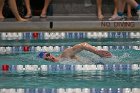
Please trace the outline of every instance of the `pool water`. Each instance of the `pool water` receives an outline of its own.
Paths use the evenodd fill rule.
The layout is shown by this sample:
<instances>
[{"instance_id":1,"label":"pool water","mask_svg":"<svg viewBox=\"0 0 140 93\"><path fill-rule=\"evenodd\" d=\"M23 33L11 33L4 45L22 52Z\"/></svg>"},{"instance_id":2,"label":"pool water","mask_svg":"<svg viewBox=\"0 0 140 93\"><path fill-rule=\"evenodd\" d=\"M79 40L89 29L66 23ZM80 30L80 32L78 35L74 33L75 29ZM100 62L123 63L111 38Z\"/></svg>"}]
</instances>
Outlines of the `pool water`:
<instances>
[{"instance_id":1,"label":"pool water","mask_svg":"<svg viewBox=\"0 0 140 93\"><path fill-rule=\"evenodd\" d=\"M120 88L131 87L140 87L140 79L139 81L140 75L139 70L135 71L130 70L112 71L108 71L110 70L106 71L81 71L73 72L69 71L67 72L61 71L57 72L47 72L43 73L38 71L38 72L33 73L27 72L29 73L25 73L5 72L1 72L0 76L0 80L1 84L0 83L0 88L49 88L76 88L103 88L101 87L108 88L115 88L122 87ZM88 65L94 64L98 65L99 64L104 64L102 65L109 64L139 64L140 62L140 56L139 58L140 53L139 50L127 49L129 50L111 50L109 51L113 54L113 58L101 58L96 55L86 51L82 51L82 52L78 54L82 59L82 61L71 60L69 59L64 60L57 63L50 62L42 59L37 58L37 53L27 53L15 54L1 55L0 57L0 61L1 59L0 65L4 64L15 65L57 65L55 64L64 65L68 64L71 65L83 65L90 64ZM57 53L52 53L56 55L60 54L60 52L59 52L55 52Z\"/></svg>"},{"instance_id":2,"label":"pool water","mask_svg":"<svg viewBox=\"0 0 140 93\"><path fill-rule=\"evenodd\" d=\"M108 50L112 53L113 57L111 58L102 58L90 52L86 51L85 50L77 54L80 58L80 60L79 61L70 59L62 59L57 63L50 62L39 58L37 57L38 55L38 53L24 53L10 54L0 55L0 61L1 59L0 65L4 64L15 65L24 65L28 64L32 65L33 64L37 65L41 65L45 64L43 65L58 64L68 64L75 65L82 64L80 65L89 64L101 64L99 63L106 64L138 64L140 63L140 59L139 54L140 56L140 50L129 49L125 50L121 49L123 50ZM60 52L53 52L51 53L57 56L62 53Z\"/></svg>"},{"instance_id":3,"label":"pool water","mask_svg":"<svg viewBox=\"0 0 140 93\"><path fill-rule=\"evenodd\" d=\"M78 38L76 39L72 37L72 38L61 39L41 40L0 40L1 42L1 46L4 47L8 47L10 46L12 48L10 53L4 52L1 50L6 48L0 48L1 52L0 53L0 64L1 68L0 75L0 88L34 88L139 88L140 86L140 73L139 69L140 57L140 40L138 37L134 38L122 38L118 37L102 38L95 37L97 38L81 38L83 39ZM104 48L112 53L113 57L111 58L101 58L98 56L90 52L84 50L76 55L80 56L80 61L69 59L62 59L57 63L50 62L39 58L37 56L39 52L33 48L38 47L49 46L53 47L57 46L61 49L58 51L51 51L51 53L57 56L66 48L74 45L82 42L87 42L92 45L100 49L104 47ZM111 66L115 64L119 69L116 68L114 71L113 66L111 69L99 70L94 70L90 71L78 70L61 71L53 70L43 72L39 70L34 72L29 72L27 71L20 73L15 70L14 69L6 72L2 71L2 65L4 64L8 64L9 66L26 65L35 65L39 66L44 65L50 66L49 65L55 66L58 65L71 65L74 67L78 65L102 65L107 68L107 65L111 65ZM139 68L136 70L130 69L132 64L136 64ZM23 51L24 46L29 46L29 51L27 52ZM122 69L121 68L122 66L126 66Z\"/></svg>"},{"instance_id":4,"label":"pool water","mask_svg":"<svg viewBox=\"0 0 140 93\"><path fill-rule=\"evenodd\" d=\"M139 77L140 79L140 75L139 71L115 71L90 71L88 72L71 72L59 73L61 72L53 73L33 73L16 74L5 72L7 73L1 73L0 78L0 83L1 81L0 88L121 88L136 88L140 87L139 81L140 82Z\"/></svg>"}]
</instances>

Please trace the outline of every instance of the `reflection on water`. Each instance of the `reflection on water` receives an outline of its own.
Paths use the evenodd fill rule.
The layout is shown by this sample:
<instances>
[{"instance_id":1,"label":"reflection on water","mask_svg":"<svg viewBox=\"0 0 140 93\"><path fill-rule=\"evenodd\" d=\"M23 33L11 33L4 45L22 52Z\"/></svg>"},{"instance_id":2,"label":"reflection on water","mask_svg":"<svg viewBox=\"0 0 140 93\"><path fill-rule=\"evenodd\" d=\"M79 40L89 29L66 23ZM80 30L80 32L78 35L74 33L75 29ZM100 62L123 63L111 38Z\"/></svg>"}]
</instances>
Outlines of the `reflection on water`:
<instances>
[{"instance_id":1,"label":"reflection on water","mask_svg":"<svg viewBox=\"0 0 140 93\"><path fill-rule=\"evenodd\" d=\"M0 79L1 85L0 83L0 88L35 88L39 87L44 88L76 88L94 88L115 88L122 87L120 88L136 87L140 87L140 76L139 72L113 72L109 71L105 72L100 72L97 71L93 72L85 72L69 73L61 74L63 73L59 73L51 74L53 73L48 74L44 74L40 73L36 74L21 74L23 75L15 74L14 75L9 73L10 74L1 74Z\"/></svg>"}]
</instances>

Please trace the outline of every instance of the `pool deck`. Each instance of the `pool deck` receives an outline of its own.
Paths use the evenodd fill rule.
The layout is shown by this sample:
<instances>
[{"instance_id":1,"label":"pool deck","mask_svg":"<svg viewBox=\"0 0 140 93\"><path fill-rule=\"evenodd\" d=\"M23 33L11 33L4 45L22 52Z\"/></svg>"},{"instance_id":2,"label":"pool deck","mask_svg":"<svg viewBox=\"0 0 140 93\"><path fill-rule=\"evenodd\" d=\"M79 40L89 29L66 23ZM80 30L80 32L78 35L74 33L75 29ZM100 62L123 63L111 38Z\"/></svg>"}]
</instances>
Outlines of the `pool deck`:
<instances>
[{"instance_id":1,"label":"pool deck","mask_svg":"<svg viewBox=\"0 0 140 93\"><path fill-rule=\"evenodd\" d=\"M136 19L138 18L136 17L132 18L131 20L119 21L108 21L108 18L110 17L106 17L103 21L99 21L96 16L50 16L47 18L43 18L43 19L36 16L35 16L27 22L18 22L13 18L8 18L2 21L0 21L0 31L3 32L23 32L34 31L32 32L39 31L50 31L48 32L54 31L58 31L56 32L63 31L79 31L83 32L88 31L139 31L140 29L140 21Z\"/></svg>"}]
</instances>

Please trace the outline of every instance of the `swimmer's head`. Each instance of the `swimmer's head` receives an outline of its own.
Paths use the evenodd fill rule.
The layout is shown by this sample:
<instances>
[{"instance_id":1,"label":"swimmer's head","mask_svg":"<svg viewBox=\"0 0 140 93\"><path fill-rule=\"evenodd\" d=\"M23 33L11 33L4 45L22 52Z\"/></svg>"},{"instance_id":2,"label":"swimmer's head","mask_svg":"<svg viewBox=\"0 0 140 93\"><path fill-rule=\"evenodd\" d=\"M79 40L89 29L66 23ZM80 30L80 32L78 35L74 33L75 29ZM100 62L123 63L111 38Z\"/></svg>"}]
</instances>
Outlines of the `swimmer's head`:
<instances>
[{"instance_id":1,"label":"swimmer's head","mask_svg":"<svg viewBox=\"0 0 140 93\"><path fill-rule=\"evenodd\" d=\"M56 62L59 60L53 55L47 52L40 52L38 56L40 58L42 58L49 61Z\"/></svg>"}]
</instances>

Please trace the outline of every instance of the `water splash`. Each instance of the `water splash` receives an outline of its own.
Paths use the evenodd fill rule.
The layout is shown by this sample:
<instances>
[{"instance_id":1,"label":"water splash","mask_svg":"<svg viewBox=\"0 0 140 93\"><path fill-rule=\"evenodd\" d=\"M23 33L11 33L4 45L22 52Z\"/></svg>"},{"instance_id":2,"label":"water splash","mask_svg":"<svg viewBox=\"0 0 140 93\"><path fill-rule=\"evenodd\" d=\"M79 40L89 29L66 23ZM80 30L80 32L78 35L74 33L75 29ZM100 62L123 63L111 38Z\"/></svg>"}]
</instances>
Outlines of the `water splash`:
<instances>
[{"instance_id":1,"label":"water splash","mask_svg":"<svg viewBox=\"0 0 140 93\"><path fill-rule=\"evenodd\" d=\"M80 60L79 61L70 59L65 59L64 61L64 59L59 63L64 64L83 64L81 65L88 64L127 64L140 63L140 57L139 59L140 51L130 50L125 51L127 50L113 50L115 51L111 51L113 55L111 58L102 58L95 54L87 51L83 51L78 54L77 54L80 58Z\"/></svg>"}]
</instances>

